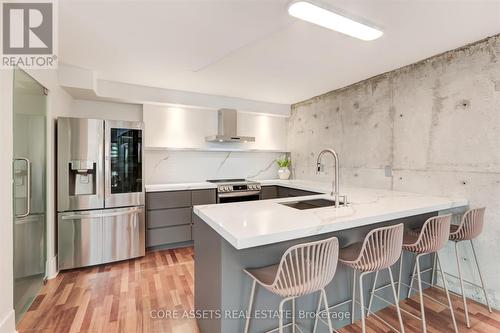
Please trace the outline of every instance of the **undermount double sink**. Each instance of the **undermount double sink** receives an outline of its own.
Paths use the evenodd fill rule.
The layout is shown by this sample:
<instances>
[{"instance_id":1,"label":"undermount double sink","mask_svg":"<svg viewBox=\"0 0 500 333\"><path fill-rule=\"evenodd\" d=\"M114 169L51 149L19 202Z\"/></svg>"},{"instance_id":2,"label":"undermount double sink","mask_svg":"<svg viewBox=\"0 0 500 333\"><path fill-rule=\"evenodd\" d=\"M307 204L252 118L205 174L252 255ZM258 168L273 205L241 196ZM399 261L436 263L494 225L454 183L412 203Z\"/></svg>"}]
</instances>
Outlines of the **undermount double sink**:
<instances>
[{"instance_id":1,"label":"undermount double sink","mask_svg":"<svg viewBox=\"0 0 500 333\"><path fill-rule=\"evenodd\" d=\"M330 207L334 207L335 205L335 200L321 199L308 199L310 200L305 200L289 202L279 203L282 205L290 207L295 209L302 210L313 209L317 208ZM347 203L343 202L339 202L339 207L345 207Z\"/></svg>"}]
</instances>

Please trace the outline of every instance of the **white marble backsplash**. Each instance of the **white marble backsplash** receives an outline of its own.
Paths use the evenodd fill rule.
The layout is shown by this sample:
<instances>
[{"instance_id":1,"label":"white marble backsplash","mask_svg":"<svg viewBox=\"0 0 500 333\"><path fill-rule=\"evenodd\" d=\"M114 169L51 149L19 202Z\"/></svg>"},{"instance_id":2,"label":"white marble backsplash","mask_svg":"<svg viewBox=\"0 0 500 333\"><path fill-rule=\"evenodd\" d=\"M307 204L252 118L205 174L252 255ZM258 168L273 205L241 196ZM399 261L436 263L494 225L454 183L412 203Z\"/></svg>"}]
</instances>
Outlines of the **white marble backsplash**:
<instances>
[{"instance_id":1,"label":"white marble backsplash","mask_svg":"<svg viewBox=\"0 0 500 333\"><path fill-rule=\"evenodd\" d=\"M277 172L278 168L276 160L284 155L282 153L266 152L203 152L181 151L147 151L145 154L146 172L146 185L170 183L197 182L210 179L233 178L258 179L273 179L278 177Z\"/></svg>"}]
</instances>

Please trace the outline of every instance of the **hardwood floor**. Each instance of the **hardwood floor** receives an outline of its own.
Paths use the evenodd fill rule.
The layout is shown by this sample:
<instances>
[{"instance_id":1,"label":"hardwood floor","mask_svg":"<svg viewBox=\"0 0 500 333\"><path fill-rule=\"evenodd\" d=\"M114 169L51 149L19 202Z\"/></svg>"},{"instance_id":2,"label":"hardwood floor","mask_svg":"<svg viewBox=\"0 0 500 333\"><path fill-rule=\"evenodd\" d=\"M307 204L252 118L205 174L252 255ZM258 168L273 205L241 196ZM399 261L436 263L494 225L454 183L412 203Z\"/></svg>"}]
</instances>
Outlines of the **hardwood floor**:
<instances>
[{"instance_id":1,"label":"hardwood floor","mask_svg":"<svg viewBox=\"0 0 500 333\"><path fill-rule=\"evenodd\" d=\"M193 309L194 277L194 255L192 247L180 249L150 252L143 258L106 265L64 272L46 284L18 326L18 331L23 333L42 332L60 333L67 332L140 332L199 333L196 323L193 319L152 318L151 314L155 317L165 317L167 310L188 311ZM477 333L485 333L500 332L500 312L489 313L485 307L470 300L471 321L472 329L466 329L461 299L453 297L460 332ZM452 332L448 309L427 301L426 313L429 333L445 333ZM404 315L406 333L421 333L420 322L407 315ZM371 316L367 321L368 332L381 333L391 331ZM397 319L394 309L386 308L378 313L386 320L397 327ZM402 307L418 315L419 301L415 297L402 303ZM341 329L343 333L362 332L359 323ZM437 289L432 289L427 293L445 302L445 295Z\"/></svg>"}]
</instances>

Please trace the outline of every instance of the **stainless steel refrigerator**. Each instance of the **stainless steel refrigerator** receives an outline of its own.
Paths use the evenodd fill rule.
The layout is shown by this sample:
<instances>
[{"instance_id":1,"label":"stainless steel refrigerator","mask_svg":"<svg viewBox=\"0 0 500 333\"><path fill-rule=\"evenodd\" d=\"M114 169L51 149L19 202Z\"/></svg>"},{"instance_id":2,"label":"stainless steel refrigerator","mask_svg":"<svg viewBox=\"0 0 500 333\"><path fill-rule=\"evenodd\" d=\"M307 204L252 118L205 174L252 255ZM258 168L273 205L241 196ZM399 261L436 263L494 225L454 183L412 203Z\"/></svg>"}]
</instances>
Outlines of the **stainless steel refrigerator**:
<instances>
[{"instance_id":1,"label":"stainless steel refrigerator","mask_svg":"<svg viewBox=\"0 0 500 333\"><path fill-rule=\"evenodd\" d=\"M143 144L143 123L59 117L57 123L57 155L58 265L61 270L105 263L138 257L145 255L145 232Z\"/></svg>"}]
</instances>

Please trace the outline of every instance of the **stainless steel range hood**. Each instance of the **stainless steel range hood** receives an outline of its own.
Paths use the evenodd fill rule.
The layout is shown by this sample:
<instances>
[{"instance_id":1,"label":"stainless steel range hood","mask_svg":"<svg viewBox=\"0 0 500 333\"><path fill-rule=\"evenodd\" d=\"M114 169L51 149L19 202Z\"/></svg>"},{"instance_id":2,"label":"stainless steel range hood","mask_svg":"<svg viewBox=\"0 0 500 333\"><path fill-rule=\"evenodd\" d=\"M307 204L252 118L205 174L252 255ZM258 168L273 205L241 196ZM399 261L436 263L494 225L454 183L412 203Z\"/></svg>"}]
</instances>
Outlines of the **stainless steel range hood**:
<instances>
[{"instance_id":1,"label":"stainless steel range hood","mask_svg":"<svg viewBox=\"0 0 500 333\"><path fill-rule=\"evenodd\" d=\"M237 110L233 109L219 109L218 112L218 133L215 135L206 137L206 141L209 142L255 142L255 137L238 136L237 131Z\"/></svg>"}]
</instances>

